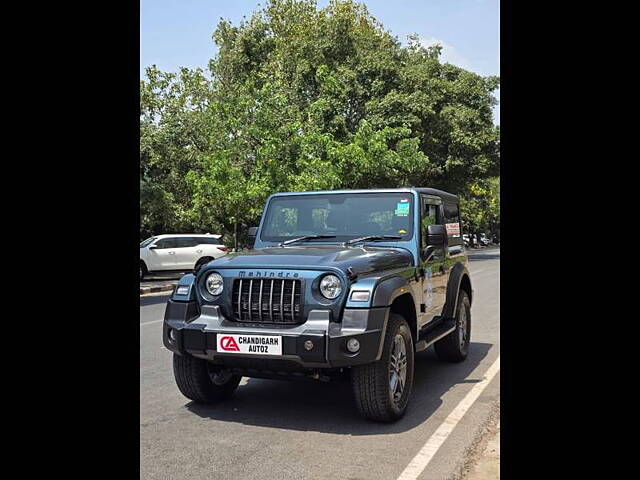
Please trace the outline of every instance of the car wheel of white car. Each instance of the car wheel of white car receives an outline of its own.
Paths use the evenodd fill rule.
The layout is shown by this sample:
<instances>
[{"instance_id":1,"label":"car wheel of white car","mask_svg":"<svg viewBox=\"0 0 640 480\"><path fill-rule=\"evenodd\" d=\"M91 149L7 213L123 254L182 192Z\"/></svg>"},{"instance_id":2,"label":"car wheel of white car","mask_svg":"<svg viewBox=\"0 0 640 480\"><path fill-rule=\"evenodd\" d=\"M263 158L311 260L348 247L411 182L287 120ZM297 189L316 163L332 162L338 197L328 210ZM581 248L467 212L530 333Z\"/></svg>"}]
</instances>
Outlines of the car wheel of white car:
<instances>
[{"instance_id":1,"label":"car wheel of white car","mask_svg":"<svg viewBox=\"0 0 640 480\"><path fill-rule=\"evenodd\" d=\"M147 269L145 263L141 261L140 264L140 281L142 281L144 277L147 273Z\"/></svg>"}]
</instances>

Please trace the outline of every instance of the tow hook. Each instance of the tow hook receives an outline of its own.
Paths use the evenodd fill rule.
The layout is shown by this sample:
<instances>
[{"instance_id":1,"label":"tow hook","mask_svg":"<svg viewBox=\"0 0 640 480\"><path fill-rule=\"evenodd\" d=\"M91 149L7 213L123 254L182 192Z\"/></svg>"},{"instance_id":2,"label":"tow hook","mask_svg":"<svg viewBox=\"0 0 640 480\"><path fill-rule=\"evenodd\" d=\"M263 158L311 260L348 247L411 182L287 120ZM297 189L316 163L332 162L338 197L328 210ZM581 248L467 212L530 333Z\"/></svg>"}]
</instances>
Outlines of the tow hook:
<instances>
[{"instance_id":1,"label":"tow hook","mask_svg":"<svg viewBox=\"0 0 640 480\"><path fill-rule=\"evenodd\" d=\"M323 382L327 382L330 381L330 377L325 375L321 375L319 370L316 370L311 376L314 380L318 380Z\"/></svg>"}]
</instances>

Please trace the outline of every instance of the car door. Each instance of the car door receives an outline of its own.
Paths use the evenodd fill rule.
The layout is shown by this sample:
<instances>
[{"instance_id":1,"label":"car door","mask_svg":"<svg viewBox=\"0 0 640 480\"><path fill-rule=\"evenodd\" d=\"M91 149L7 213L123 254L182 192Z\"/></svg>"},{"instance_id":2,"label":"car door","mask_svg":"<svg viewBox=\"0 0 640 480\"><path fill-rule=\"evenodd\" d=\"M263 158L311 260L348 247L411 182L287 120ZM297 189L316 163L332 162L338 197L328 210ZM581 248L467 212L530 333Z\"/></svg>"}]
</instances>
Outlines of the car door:
<instances>
[{"instance_id":1,"label":"car door","mask_svg":"<svg viewBox=\"0 0 640 480\"><path fill-rule=\"evenodd\" d=\"M189 270L193 269L196 262L200 257L200 254L202 250L199 246L199 239L192 237L177 237L176 259L176 270ZM200 249L200 253L196 251Z\"/></svg>"},{"instance_id":2,"label":"car door","mask_svg":"<svg viewBox=\"0 0 640 480\"><path fill-rule=\"evenodd\" d=\"M152 248L149 249L149 262L148 269L152 271L157 270L175 270L176 241L175 238L167 237L156 241Z\"/></svg>"},{"instance_id":3,"label":"car door","mask_svg":"<svg viewBox=\"0 0 640 480\"><path fill-rule=\"evenodd\" d=\"M444 267L446 255L444 248L438 248L429 257L425 258L424 253L426 246L426 240L428 225L443 224L442 212L441 208L442 200L436 197L421 194L421 266L424 272L422 279L422 290L423 298L421 303L424 304L424 314L420 326L420 328L433 320L435 316L440 316L446 300L447 277Z\"/></svg>"}]
</instances>

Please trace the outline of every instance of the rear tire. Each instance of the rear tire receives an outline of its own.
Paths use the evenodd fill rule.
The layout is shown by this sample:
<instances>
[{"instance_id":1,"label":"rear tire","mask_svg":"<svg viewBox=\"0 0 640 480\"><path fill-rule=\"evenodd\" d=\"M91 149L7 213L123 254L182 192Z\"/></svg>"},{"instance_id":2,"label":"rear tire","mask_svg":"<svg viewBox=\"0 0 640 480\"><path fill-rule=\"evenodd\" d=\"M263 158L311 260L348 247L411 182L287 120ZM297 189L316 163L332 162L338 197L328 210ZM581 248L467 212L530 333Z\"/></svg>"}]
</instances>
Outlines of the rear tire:
<instances>
[{"instance_id":1,"label":"rear tire","mask_svg":"<svg viewBox=\"0 0 640 480\"><path fill-rule=\"evenodd\" d=\"M460 290L458 297L458 302L455 319L456 323L456 329L448 335L435 343L434 348L439 359L451 362L460 362L466 359L468 353L470 340L471 326L471 320L470 303L468 295L464 290Z\"/></svg>"},{"instance_id":2,"label":"rear tire","mask_svg":"<svg viewBox=\"0 0 640 480\"><path fill-rule=\"evenodd\" d=\"M213 403L230 397L239 385L241 376L230 373L214 366L205 360L196 358L188 355L180 355L174 354L173 359L173 365L175 381L180 391L184 396L197 403Z\"/></svg>"},{"instance_id":3,"label":"rear tire","mask_svg":"<svg viewBox=\"0 0 640 480\"><path fill-rule=\"evenodd\" d=\"M357 409L362 416L371 420L382 422L392 422L398 420L405 414L412 390L414 370L414 345L409 325L403 317L397 314L391 313L385 334L383 350L380 360L372 363L353 367L351 373L351 378ZM402 367L404 367L404 379L402 373Z\"/></svg>"}]
</instances>

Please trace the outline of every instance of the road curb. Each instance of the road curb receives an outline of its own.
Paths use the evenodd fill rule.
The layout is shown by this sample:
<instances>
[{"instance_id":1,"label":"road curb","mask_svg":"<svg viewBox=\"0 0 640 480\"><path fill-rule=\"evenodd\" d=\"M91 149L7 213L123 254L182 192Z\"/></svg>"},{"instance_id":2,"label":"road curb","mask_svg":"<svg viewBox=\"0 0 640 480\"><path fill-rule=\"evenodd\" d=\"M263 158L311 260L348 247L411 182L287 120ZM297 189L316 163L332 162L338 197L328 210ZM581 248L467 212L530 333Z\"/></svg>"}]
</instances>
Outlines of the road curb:
<instances>
[{"instance_id":1,"label":"road curb","mask_svg":"<svg viewBox=\"0 0 640 480\"><path fill-rule=\"evenodd\" d=\"M178 284L176 283L178 282L167 285L147 287L140 287L140 296L147 294L161 292L166 292L173 291L174 287Z\"/></svg>"},{"instance_id":2,"label":"road curb","mask_svg":"<svg viewBox=\"0 0 640 480\"><path fill-rule=\"evenodd\" d=\"M463 480L468 476L470 468L475 463L477 455L481 453L484 446L483 441L486 434L490 431L491 427L499 422L500 418L500 399L494 401L489 408L489 412L477 426L472 435L471 444L465 450L461 456L456 460L453 471L447 478L447 480Z\"/></svg>"}]
</instances>

